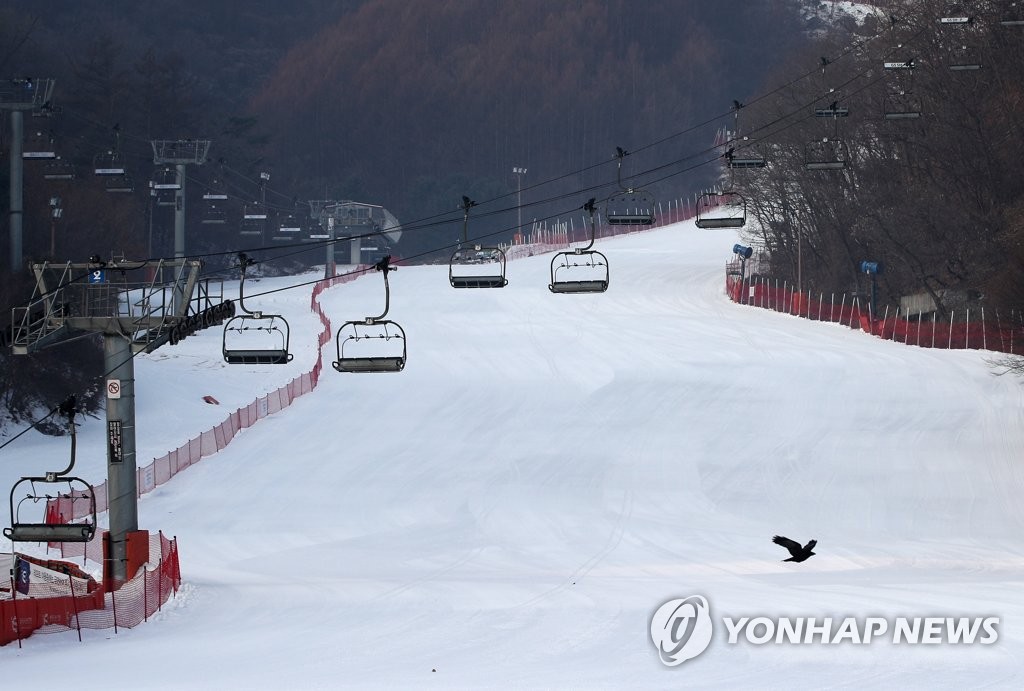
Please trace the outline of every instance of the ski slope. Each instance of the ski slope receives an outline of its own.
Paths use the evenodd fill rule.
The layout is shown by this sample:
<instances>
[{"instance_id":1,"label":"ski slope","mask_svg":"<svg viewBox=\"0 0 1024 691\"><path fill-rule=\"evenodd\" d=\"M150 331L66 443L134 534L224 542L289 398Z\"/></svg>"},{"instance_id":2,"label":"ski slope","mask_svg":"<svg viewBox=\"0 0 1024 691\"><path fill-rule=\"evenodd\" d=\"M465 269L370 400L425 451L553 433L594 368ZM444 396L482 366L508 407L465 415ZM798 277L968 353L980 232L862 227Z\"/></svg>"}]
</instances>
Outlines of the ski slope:
<instances>
[{"instance_id":1,"label":"ski slope","mask_svg":"<svg viewBox=\"0 0 1024 691\"><path fill-rule=\"evenodd\" d=\"M15 687L71 673L78 688L107 688L113 678L156 689L462 688L630 688L1017 687L1024 678L1024 433L1021 380L993 375L992 353L932 351L888 342L840 327L732 304L724 295L723 267L738 236L683 224L601 241L612 271L609 291L595 295L552 295L548 290L550 254L511 262L502 290L452 290L444 266L403 267L391 276L391 312L408 334L408 365L402 374L338 374L327 366L317 389L239 435L229 446L141 499L139 526L179 537L184 589L156 619L135 629L46 635L0 649L5 684ZM267 297L291 321L294 362L286 367L226 366L220 360L220 333L212 329L137 362L140 466L312 366L318 322L308 310L308 287ZM999 640L993 645L778 645L728 644L721 616L724 617L999 616ZM700 594L709 600L716 630L705 653L673 669L660 663L648 630L652 614L664 601ZM326 291L320 301L335 325L381 312L384 285L377 273ZM67 455L67 441L33 436L4 449L0 479L9 482ZM104 477L102 420L87 420L82 428L80 475L98 481ZM781 563L786 553L770 541L775 534L819 542L816 556L801 564ZM253 294L286 283L273 278L246 289ZM335 359L334 341L325 346L325 362ZM201 403L207 393L223 405Z\"/></svg>"}]
</instances>

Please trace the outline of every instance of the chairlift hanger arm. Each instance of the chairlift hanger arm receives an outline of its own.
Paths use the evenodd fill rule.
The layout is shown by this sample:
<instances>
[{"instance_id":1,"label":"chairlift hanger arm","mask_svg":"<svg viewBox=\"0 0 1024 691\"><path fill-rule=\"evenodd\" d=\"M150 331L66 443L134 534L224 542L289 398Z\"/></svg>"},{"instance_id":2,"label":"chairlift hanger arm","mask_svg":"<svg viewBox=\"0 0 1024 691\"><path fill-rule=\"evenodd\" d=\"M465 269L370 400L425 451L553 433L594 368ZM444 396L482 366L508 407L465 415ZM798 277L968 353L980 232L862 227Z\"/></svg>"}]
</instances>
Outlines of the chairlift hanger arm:
<instances>
[{"instance_id":1,"label":"chairlift hanger arm","mask_svg":"<svg viewBox=\"0 0 1024 691\"><path fill-rule=\"evenodd\" d=\"M581 247L574 249L577 254L590 250L594 245L596 233L595 224L596 199L592 197L583 205L582 209L586 211L589 215L590 221L590 242L585 247Z\"/></svg>"},{"instance_id":2,"label":"chairlift hanger arm","mask_svg":"<svg viewBox=\"0 0 1024 691\"><path fill-rule=\"evenodd\" d=\"M72 394L58 406L58 412L67 418L68 428L71 439L71 447L69 464L64 470L57 472L47 472L47 477L53 476L54 478L66 476L75 467L76 453L76 427L74 422L74 418L76 413L76 397Z\"/></svg>"},{"instance_id":3,"label":"chairlift hanger arm","mask_svg":"<svg viewBox=\"0 0 1024 691\"><path fill-rule=\"evenodd\" d=\"M244 313L257 318L262 318L262 311L251 311L245 307L244 298L244 286L246 275L246 271L249 266L257 264L258 262L249 257L243 252L239 252L238 257L241 274L239 290L238 308Z\"/></svg>"}]
</instances>

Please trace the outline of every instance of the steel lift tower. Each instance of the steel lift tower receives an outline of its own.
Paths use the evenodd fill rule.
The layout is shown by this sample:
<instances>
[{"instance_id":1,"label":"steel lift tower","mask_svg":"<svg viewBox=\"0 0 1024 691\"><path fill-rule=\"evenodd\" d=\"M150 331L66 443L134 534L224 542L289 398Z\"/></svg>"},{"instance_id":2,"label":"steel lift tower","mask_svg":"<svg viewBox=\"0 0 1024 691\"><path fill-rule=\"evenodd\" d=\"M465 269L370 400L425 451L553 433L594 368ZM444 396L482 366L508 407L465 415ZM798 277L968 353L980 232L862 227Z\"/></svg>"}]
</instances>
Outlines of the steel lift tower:
<instances>
[{"instance_id":1,"label":"steel lift tower","mask_svg":"<svg viewBox=\"0 0 1024 691\"><path fill-rule=\"evenodd\" d=\"M185 171L187 165L201 165L206 162L211 140L151 140L154 155L153 162L157 165L174 165L176 169L175 216L174 255L176 259L183 259L185 255Z\"/></svg>"},{"instance_id":2,"label":"steel lift tower","mask_svg":"<svg viewBox=\"0 0 1024 691\"><path fill-rule=\"evenodd\" d=\"M41 79L26 78L0 81L0 110L11 112L10 189L9 235L10 241L10 267L12 271L22 270L23 239L23 152L24 112L40 110L49 105L54 85L54 79Z\"/></svg>"},{"instance_id":3,"label":"steel lift tower","mask_svg":"<svg viewBox=\"0 0 1024 691\"><path fill-rule=\"evenodd\" d=\"M110 547L110 572L115 583L122 583L134 574L126 574L127 535L138 530L134 376L134 355L151 352L170 340L172 344L198 329L214 325L233 315L233 302L212 303L208 291L197 290L201 261L184 259L131 261L120 259L104 261L94 256L89 262L64 264L45 262L31 265L37 283L28 305L12 310L11 347L13 354L27 354L97 333L103 335L108 439L107 462ZM163 275L171 275L171 280L161 281ZM194 291L204 296L193 300Z\"/></svg>"}]
</instances>

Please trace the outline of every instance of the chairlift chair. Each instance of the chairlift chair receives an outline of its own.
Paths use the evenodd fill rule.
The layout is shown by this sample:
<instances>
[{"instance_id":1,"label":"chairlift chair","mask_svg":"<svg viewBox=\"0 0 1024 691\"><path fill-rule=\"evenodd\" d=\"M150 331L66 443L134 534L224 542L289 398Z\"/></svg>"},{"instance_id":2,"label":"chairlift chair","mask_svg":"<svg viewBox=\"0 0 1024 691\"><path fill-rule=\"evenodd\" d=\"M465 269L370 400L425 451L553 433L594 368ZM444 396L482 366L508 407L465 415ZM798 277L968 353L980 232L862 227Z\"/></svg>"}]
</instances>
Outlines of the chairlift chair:
<instances>
[{"instance_id":1,"label":"chairlift chair","mask_svg":"<svg viewBox=\"0 0 1024 691\"><path fill-rule=\"evenodd\" d=\"M228 320L224 327L222 343L222 351L225 362L229 364L246 364L269 365L286 364L294 358L289 352L290 327L282 315L247 310L244 301L244 284L247 267L255 262L241 252L239 256L241 276L237 306L241 313Z\"/></svg>"},{"instance_id":2,"label":"chairlift chair","mask_svg":"<svg viewBox=\"0 0 1024 691\"><path fill-rule=\"evenodd\" d=\"M277 226L276 232L273 237L273 240L290 242L299 240L303 231L302 222L297 213L288 213L280 222Z\"/></svg>"},{"instance_id":3,"label":"chairlift chair","mask_svg":"<svg viewBox=\"0 0 1024 691\"><path fill-rule=\"evenodd\" d=\"M609 286L609 267L607 258L603 253L592 249L596 236L595 217L595 200L591 198L583 207L590 215L590 242L585 246L557 253L553 258L551 264L551 281L548 289L553 293L587 293L604 292Z\"/></svg>"},{"instance_id":4,"label":"chairlift chair","mask_svg":"<svg viewBox=\"0 0 1024 691\"><path fill-rule=\"evenodd\" d=\"M604 203L605 219L611 225L653 225L655 218L655 209L656 201L650 193L642 189L625 187L621 180L621 167L622 159L629 153L617 146L617 182L621 190L606 199Z\"/></svg>"},{"instance_id":5,"label":"chairlift chair","mask_svg":"<svg viewBox=\"0 0 1024 691\"><path fill-rule=\"evenodd\" d=\"M110 151L95 156L93 160L94 175L98 176L122 176L126 174L124 158L122 155L114 151Z\"/></svg>"},{"instance_id":6,"label":"chairlift chair","mask_svg":"<svg viewBox=\"0 0 1024 691\"><path fill-rule=\"evenodd\" d=\"M105 190L110 193L130 193L134 191L134 185L131 177L126 170L124 157L115 150L95 156L93 162L94 175L103 178Z\"/></svg>"},{"instance_id":7,"label":"chairlift chair","mask_svg":"<svg viewBox=\"0 0 1024 691\"><path fill-rule=\"evenodd\" d=\"M767 160L758 147L754 146L747 136L740 136L739 112L745 106L737 100L734 100L734 128L733 139L724 155L727 167L731 170L736 169L765 168Z\"/></svg>"},{"instance_id":8,"label":"chairlift chair","mask_svg":"<svg viewBox=\"0 0 1024 691\"><path fill-rule=\"evenodd\" d=\"M130 193L134 192L134 184L130 175L126 173L121 175L113 175L105 177L104 186L107 193Z\"/></svg>"},{"instance_id":9,"label":"chairlift chair","mask_svg":"<svg viewBox=\"0 0 1024 691\"><path fill-rule=\"evenodd\" d=\"M222 184L216 179L211 182L210 187L202 194L202 206L201 223L205 225L222 225L226 224L226 216L225 207L229 196L222 190Z\"/></svg>"},{"instance_id":10,"label":"chairlift chair","mask_svg":"<svg viewBox=\"0 0 1024 691\"><path fill-rule=\"evenodd\" d=\"M462 240L450 259L449 266L449 277L450 285L455 288L501 288L507 286L506 269L507 259L503 250L496 246L486 246L479 244L470 244L467 238L469 209L477 204L464 195L461 207L464 213Z\"/></svg>"},{"instance_id":11,"label":"chairlift chair","mask_svg":"<svg viewBox=\"0 0 1024 691\"><path fill-rule=\"evenodd\" d=\"M48 472L43 476L22 478L13 485L10 496L11 525L3 529L3 535L13 542L87 542L93 539L96 531L97 519L95 492L92 486L83 480L69 475L75 464L76 439L74 421L74 398L60 405L60 411L67 415L71 440L71 455L69 465L63 471ZM42 521L29 519L21 510L27 501L31 505L54 500L73 503L83 501L87 503L87 509L83 512L85 520L81 522L67 522L49 523L45 515ZM81 513L73 509L67 519L73 519ZM28 489L23 496L19 494L19 488L25 491L24 486Z\"/></svg>"},{"instance_id":12,"label":"chairlift chair","mask_svg":"<svg viewBox=\"0 0 1024 691\"><path fill-rule=\"evenodd\" d=\"M156 204L159 206L168 206L172 207L176 205L176 201L177 191L181 189L181 183L179 182L176 169L168 166L158 171L152 184L152 188L156 196Z\"/></svg>"},{"instance_id":13,"label":"chairlift chair","mask_svg":"<svg viewBox=\"0 0 1024 691\"><path fill-rule=\"evenodd\" d=\"M1004 4L1000 10L999 24L1004 27L1017 28L1024 28L1024 2L1018 0L1014 0L1007 2L1004 0Z\"/></svg>"},{"instance_id":14,"label":"chairlift chair","mask_svg":"<svg viewBox=\"0 0 1024 691\"><path fill-rule=\"evenodd\" d=\"M885 120L899 120L920 119L922 111L920 100L912 94L907 92L894 92L886 95L883 104L883 115Z\"/></svg>"},{"instance_id":15,"label":"chairlift chair","mask_svg":"<svg viewBox=\"0 0 1024 691\"><path fill-rule=\"evenodd\" d=\"M755 150L748 147L743 147L738 150L730 147L725 155L727 167L731 169L739 169L764 168L767 164L767 160Z\"/></svg>"},{"instance_id":16,"label":"chairlift chair","mask_svg":"<svg viewBox=\"0 0 1024 691\"><path fill-rule=\"evenodd\" d=\"M699 196L696 203L696 217L695 224L698 228L707 229L741 228L746 224L746 200L740 193L732 191L715 191L703 193Z\"/></svg>"},{"instance_id":17,"label":"chairlift chair","mask_svg":"<svg viewBox=\"0 0 1024 691\"><path fill-rule=\"evenodd\" d=\"M982 69L982 63L976 49L970 46L964 45L958 45L950 49L947 65L950 70L956 72L970 72Z\"/></svg>"},{"instance_id":18,"label":"chairlift chair","mask_svg":"<svg viewBox=\"0 0 1024 691\"><path fill-rule=\"evenodd\" d=\"M65 181L75 179L76 175L74 166L69 162L58 157L51 160L45 161L43 173L43 178L52 181Z\"/></svg>"},{"instance_id":19,"label":"chairlift chair","mask_svg":"<svg viewBox=\"0 0 1024 691\"><path fill-rule=\"evenodd\" d=\"M312 222L307 227L308 232L301 238L304 242L321 242L330 239L331 236L327 229L320 222Z\"/></svg>"},{"instance_id":20,"label":"chairlift chair","mask_svg":"<svg viewBox=\"0 0 1024 691\"><path fill-rule=\"evenodd\" d=\"M383 273L385 289L385 304L383 312L379 316L345 322L338 330L336 336L337 359L331 364L335 370L342 373L373 373L398 372L404 369L407 358L406 335L400 324L385 318L389 310L390 294L388 273L398 268L390 265L390 256L385 256L374 265L374 269Z\"/></svg>"},{"instance_id":21,"label":"chairlift chair","mask_svg":"<svg viewBox=\"0 0 1024 691\"><path fill-rule=\"evenodd\" d=\"M46 132L37 131L29 133L26 137L23 144L22 157L25 160L51 160L56 158L56 154L53 134Z\"/></svg>"},{"instance_id":22,"label":"chairlift chair","mask_svg":"<svg viewBox=\"0 0 1024 691\"><path fill-rule=\"evenodd\" d=\"M847 147L843 140L825 138L819 141L808 143L805 147L805 154L804 167L808 170L838 170L845 169L849 162L849 155Z\"/></svg>"},{"instance_id":23,"label":"chairlift chair","mask_svg":"<svg viewBox=\"0 0 1024 691\"><path fill-rule=\"evenodd\" d=\"M849 116L849 108L841 105L836 101L825 107L815 108L814 116L818 118L844 118Z\"/></svg>"},{"instance_id":24,"label":"chairlift chair","mask_svg":"<svg viewBox=\"0 0 1024 691\"><path fill-rule=\"evenodd\" d=\"M267 219L267 215L266 211L260 203L254 202L243 206L243 214L241 227L239 231L241 235L255 235L262 236Z\"/></svg>"}]
</instances>

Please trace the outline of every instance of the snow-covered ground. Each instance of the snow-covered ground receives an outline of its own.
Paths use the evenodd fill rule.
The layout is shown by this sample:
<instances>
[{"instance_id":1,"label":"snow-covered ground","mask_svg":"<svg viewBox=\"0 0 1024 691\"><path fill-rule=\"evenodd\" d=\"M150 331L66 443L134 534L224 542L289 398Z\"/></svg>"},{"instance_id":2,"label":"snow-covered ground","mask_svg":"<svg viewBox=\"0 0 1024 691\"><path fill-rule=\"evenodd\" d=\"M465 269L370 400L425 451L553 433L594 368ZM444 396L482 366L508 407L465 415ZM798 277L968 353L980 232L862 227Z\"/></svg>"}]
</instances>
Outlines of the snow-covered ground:
<instances>
[{"instance_id":1,"label":"snow-covered ground","mask_svg":"<svg viewBox=\"0 0 1024 691\"><path fill-rule=\"evenodd\" d=\"M162 614L133 630L40 635L0 649L5 689L70 678L77 688L235 689L483 687L628 688L1021 687L1024 678L1024 424L1020 380L994 376L989 353L933 351L887 342L848 329L732 304L724 296L724 265L737 238L732 232L699 231L688 223L603 241L612 283L604 295L553 295L547 290L550 255L510 262L506 289L452 290L444 266L403 267L393 275L390 314L408 333L408 366L399 374L338 374L327 366L318 389L239 435L227 449L191 468L140 501L140 525L179 538L184 589ZM222 420L229 412L312 367L318 323L308 309L309 287L269 296L292 323L293 363L284 367L226 366L220 360L220 333L212 329L136 362L140 466ZM998 640L990 644L894 644L883 636L866 645L729 644L723 618L756 617L999 617ZM662 602L699 594L709 601L715 636L705 653L674 668L663 665L651 640L650 619ZM23 474L61 466L68 442L33 435L3 450L0 479L7 486ZM379 313L384 295L378 274L324 292L321 302L334 323ZM86 420L81 434L80 475L103 480L103 420ZM772 535L819 541L816 556L801 564L785 563ZM249 293L286 284L285 279L266 279Z\"/></svg>"}]
</instances>

